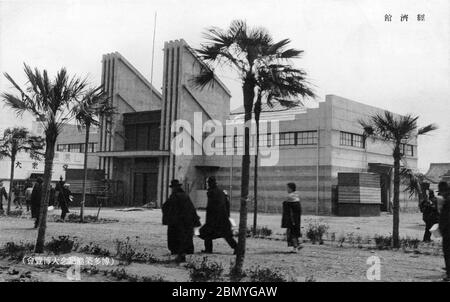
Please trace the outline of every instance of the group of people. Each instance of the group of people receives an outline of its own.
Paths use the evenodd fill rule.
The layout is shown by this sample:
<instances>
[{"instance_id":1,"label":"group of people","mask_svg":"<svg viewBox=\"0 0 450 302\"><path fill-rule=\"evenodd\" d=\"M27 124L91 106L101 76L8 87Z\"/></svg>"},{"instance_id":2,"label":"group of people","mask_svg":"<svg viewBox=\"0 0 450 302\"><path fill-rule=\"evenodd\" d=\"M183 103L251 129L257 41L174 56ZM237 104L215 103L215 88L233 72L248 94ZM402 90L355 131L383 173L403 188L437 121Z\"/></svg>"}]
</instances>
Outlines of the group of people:
<instances>
[{"instance_id":1,"label":"group of people","mask_svg":"<svg viewBox=\"0 0 450 302\"><path fill-rule=\"evenodd\" d=\"M215 177L209 177L207 180L207 198L206 217L205 224L201 226L200 219L192 202L188 195L182 188L182 184L176 179L172 180L170 187L172 192L167 201L163 204L162 209L163 216L162 223L168 226L167 233L168 248L172 255L176 255L176 262L182 262L186 261L186 254L194 254L193 236L197 227L198 229L198 236L203 239L205 248L202 253L213 253L213 240L220 238L224 238L233 251L236 253L237 243L233 237L232 224L230 220L230 201L226 191L219 189ZM300 231L301 211L300 198L294 183L287 184L288 198L283 204L283 208L282 227L287 229L288 245L292 247L295 253L300 247L299 238L301 235Z\"/></svg>"},{"instance_id":2,"label":"group of people","mask_svg":"<svg viewBox=\"0 0 450 302\"><path fill-rule=\"evenodd\" d=\"M203 226L192 202L187 193L182 189L182 184L176 179L171 181L172 194L162 207L163 219L163 224L168 226L167 235L169 251L176 256L176 262L186 262L186 255L194 253L193 237L195 228L199 228L198 236L204 240L205 249L201 252L208 253L213 253L213 239L224 238L231 248L236 252L237 244L233 237L232 226L230 220L230 201L225 191L219 189L215 178L210 176L207 180L207 195L206 220ZM423 240L427 242L431 240L431 229L433 225L438 224L442 240L446 274L445 281L450 281L450 185L441 181L438 185L438 196L435 196L433 190L428 190L427 198L421 202L420 206L426 226ZM281 223L281 227L286 229L287 243L293 252L297 252L301 247L299 240L301 236L301 216L302 212L299 194L294 183L287 183L287 198L283 203L283 209Z\"/></svg>"},{"instance_id":3,"label":"group of people","mask_svg":"<svg viewBox=\"0 0 450 302\"><path fill-rule=\"evenodd\" d=\"M31 211L31 216L34 220L34 228L37 228L39 224L40 209L43 191L42 189L43 183L43 179L40 177L35 180L34 186L31 181L26 184L24 193L24 197L26 204L27 212ZM64 182L61 177L60 180L55 186L51 185L49 192L49 198L48 207L56 207L55 200L61 209L61 220L64 221L66 216L69 211L69 204L72 198L72 194L69 188L71 186ZM3 212L3 198L8 201L8 195L1 181L0 182L0 198L1 212ZM22 208L20 201L18 207Z\"/></svg>"},{"instance_id":4,"label":"group of people","mask_svg":"<svg viewBox=\"0 0 450 302\"><path fill-rule=\"evenodd\" d=\"M176 179L172 180L170 186L172 193L168 199L163 205L162 209L163 215L163 224L168 226L167 234L168 244L168 248L172 255L176 255L176 262L182 262L186 261L186 254L194 254L194 247L193 243L194 229L201 227L198 231L199 235L204 241L205 249L201 252L208 253L213 253L213 239L224 238L231 248L236 252L237 243L233 237L232 226L230 220L230 202L226 192L218 188L215 177L209 177L207 181L207 195L208 199L206 211L206 219L205 224L201 226L200 219L192 202L189 197L182 188L182 184Z\"/></svg>"}]
</instances>

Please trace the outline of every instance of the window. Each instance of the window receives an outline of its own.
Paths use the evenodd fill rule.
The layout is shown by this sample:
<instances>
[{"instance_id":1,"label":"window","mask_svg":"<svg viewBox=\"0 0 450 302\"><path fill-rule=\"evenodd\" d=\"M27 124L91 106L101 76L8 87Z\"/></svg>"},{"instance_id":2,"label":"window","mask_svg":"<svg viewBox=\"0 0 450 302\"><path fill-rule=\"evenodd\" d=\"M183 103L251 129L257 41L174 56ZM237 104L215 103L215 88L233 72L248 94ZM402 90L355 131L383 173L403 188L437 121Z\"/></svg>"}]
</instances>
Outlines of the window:
<instances>
[{"instance_id":1,"label":"window","mask_svg":"<svg viewBox=\"0 0 450 302\"><path fill-rule=\"evenodd\" d=\"M224 141L225 147L226 149L230 149L233 148L233 137L229 136L225 136L227 137L224 137Z\"/></svg>"},{"instance_id":2,"label":"window","mask_svg":"<svg viewBox=\"0 0 450 302\"><path fill-rule=\"evenodd\" d=\"M295 145L296 143L296 133L294 132L288 132L284 133L280 133L279 136L279 144L280 146L289 145Z\"/></svg>"},{"instance_id":3,"label":"window","mask_svg":"<svg viewBox=\"0 0 450 302\"><path fill-rule=\"evenodd\" d=\"M316 145L318 142L318 138L317 131L304 131L302 132L298 132L297 135L297 144L300 145Z\"/></svg>"},{"instance_id":4,"label":"window","mask_svg":"<svg viewBox=\"0 0 450 302\"><path fill-rule=\"evenodd\" d=\"M57 147L57 151L62 152L69 152L69 145L67 144L58 144Z\"/></svg>"},{"instance_id":5,"label":"window","mask_svg":"<svg viewBox=\"0 0 450 302\"><path fill-rule=\"evenodd\" d=\"M364 137L361 135L352 133L344 132L341 131L340 136L340 145L346 146L350 146L358 148L365 148L365 146Z\"/></svg>"},{"instance_id":6,"label":"window","mask_svg":"<svg viewBox=\"0 0 450 302\"><path fill-rule=\"evenodd\" d=\"M243 148L243 143L244 137L242 136L234 136L234 147L237 148Z\"/></svg>"},{"instance_id":7,"label":"window","mask_svg":"<svg viewBox=\"0 0 450 302\"><path fill-rule=\"evenodd\" d=\"M281 134L277 133L273 133L275 134L268 134L268 144L269 148L271 146L278 146L279 144L279 135Z\"/></svg>"},{"instance_id":8,"label":"window","mask_svg":"<svg viewBox=\"0 0 450 302\"><path fill-rule=\"evenodd\" d=\"M70 144L69 147L69 152L77 153L81 153L81 150L82 144Z\"/></svg>"},{"instance_id":9,"label":"window","mask_svg":"<svg viewBox=\"0 0 450 302\"><path fill-rule=\"evenodd\" d=\"M402 153L406 156L413 157L414 155L414 147L413 145L405 144L401 144L400 148Z\"/></svg>"}]
</instances>

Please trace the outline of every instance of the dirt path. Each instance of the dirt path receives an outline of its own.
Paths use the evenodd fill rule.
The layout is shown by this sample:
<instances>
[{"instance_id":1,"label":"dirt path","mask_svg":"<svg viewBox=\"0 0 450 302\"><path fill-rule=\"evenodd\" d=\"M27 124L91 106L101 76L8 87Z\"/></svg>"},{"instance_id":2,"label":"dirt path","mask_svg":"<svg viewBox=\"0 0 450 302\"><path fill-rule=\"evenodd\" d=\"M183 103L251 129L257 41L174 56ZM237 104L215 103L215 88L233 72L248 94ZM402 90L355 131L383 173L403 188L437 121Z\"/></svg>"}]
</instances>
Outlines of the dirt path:
<instances>
[{"instance_id":1,"label":"dirt path","mask_svg":"<svg viewBox=\"0 0 450 302\"><path fill-rule=\"evenodd\" d=\"M285 274L298 281L304 281L308 278L318 281L367 281L366 274L368 268L367 259L372 256L379 256L381 267L381 281L439 281L443 275L443 260L441 256L406 253L399 251L378 251L347 246L339 247L337 243L327 242L323 245L303 244L303 249L297 254L290 254L284 241L248 238L246 268L258 266L281 270ZM82 245L94 242L110 251L115 252L115 239L123 240L128 236L137 249L145 249L160 258L168 259L166 244L166 228L161 225L161 211L118 212L112 209L103 210L100 217L120 219L117 223L94 224L62 223L48 222L47 240L53 236L66 235L78 237ZM306 216L301 220L305 227L309 220L327 223L330 227L330 231L339 234L353 233L363 236L371 236L390 233L392 215L384 215L379 217L363 218L321 217ZM28 219L0 217L0 246L9 241L35 242L36 230L32 229L32 221ZM133 264L123 267L128 273L143 276L159 276L168 281L189 281L187 268L175 264L157 265ZM11 263L5 260L0 260L0 282L16 278L26 271L31 271L32 281L68 281L63 270L48 271L22 264L13 266L19 273L8 272ZM414 214L404 214L401 218L401 235L419 239L422 235L420 215ZM214 249L218 254L208 255L208 259L222 263L225 268L224 272L228 273L230 263L235 259L230 249L223 240L215 240ZM280 237L283 231L279 226L279 215L260 215L259 222L273 230L273 237ZM82 275L83 281L109 281L113 280L100 274L93 276ZM203 242L196 237L194 241L196 251L203 249ZM188 260L201 260L205 255L197 253L188 257ZM96 209L87 209L88 214L94 213ZM233 218L238 219L238 215L233 212ZM204 219L204 213L200 214Z\"/></svg>"}]
</instances>

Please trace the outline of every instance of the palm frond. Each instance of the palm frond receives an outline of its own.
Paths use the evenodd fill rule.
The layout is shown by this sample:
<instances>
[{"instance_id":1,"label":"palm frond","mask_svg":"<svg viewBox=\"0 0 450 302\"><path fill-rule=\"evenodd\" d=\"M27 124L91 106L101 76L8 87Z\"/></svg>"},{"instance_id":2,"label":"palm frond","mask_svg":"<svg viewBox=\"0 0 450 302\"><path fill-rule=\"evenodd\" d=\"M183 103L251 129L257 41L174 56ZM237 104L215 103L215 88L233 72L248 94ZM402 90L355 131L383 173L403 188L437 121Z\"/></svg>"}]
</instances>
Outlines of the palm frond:
<instances>
[{"instance_id":1,"label":"palm frond","mask_svg":"<svg viewBox=\"0 0 450 302\"><path fill-rule=\"evenodd\" d=\"M211 68L201 67L200 73L194 76L190 79L190 83L196 88L202 89L206 87L213 87L214 83L214 72Z\"/></svg>"},{"instance_id":2,"label":"palm frond","mask_svg":"<svg viewBox=\"0 0 450 302\"><path fill-rule=\"evenodd\" d=\"M429 124L429 125L422 127L418 129L418 134L421 135L426 134L430 132L438 129L438 126L434 124Z\"/></svg>"}]
</instances>

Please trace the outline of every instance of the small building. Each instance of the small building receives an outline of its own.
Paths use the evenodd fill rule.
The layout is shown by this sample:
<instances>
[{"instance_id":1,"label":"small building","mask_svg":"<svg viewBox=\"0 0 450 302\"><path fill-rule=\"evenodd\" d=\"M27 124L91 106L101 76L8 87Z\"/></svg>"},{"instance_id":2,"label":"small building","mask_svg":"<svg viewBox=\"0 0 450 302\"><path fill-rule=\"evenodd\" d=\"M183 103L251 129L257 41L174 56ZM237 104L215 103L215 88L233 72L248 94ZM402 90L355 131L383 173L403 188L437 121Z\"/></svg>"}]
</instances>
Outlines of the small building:
<instances>
[{"instance_id":1,"label":"small building","mask_svg":"<svg viewBox=\"0 0 450 302\"><path fill-rule=\"evenodd\" d=\"M425 176L427 180L430 184L430 188L434 190L437 190L437 186L440 181L445 181L449 183L450 183L450 163L431 163L429 169L425 175Z\"/></svg>"}]
</instances>

